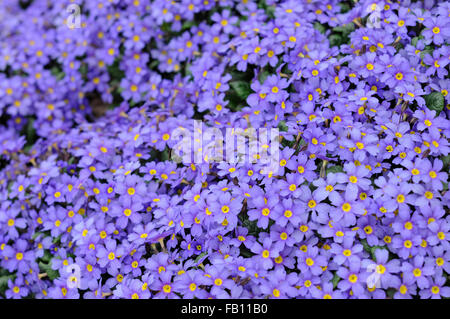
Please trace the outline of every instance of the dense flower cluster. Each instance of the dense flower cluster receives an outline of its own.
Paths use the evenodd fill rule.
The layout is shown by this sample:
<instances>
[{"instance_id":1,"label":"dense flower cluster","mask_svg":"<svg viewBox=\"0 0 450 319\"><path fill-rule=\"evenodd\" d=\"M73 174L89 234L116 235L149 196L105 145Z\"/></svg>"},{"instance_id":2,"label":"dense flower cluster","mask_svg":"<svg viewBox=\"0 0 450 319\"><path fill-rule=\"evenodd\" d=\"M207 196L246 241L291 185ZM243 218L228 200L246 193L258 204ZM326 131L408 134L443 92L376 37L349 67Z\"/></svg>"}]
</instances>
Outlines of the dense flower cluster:
<instances>
[{"instance_id":1,"label":"dense flower cluster","mask_svg":"<svg viewBox=\"0 0 450 319\"><path fill-rule=\"evenodd\" d=\"M449 120L450 2L419 1L249 0L57 0L0 1L0 297L13 298L429 298L450 297L450 226L448 181L450 124ZM202 120L204 125L221 129L277 127L281 130L279 169L264 175L258 163L176 163L169 158L176 142L171 135L175 128L193 129L192 119ZM75 14L65 9L76 3L80 8L79 26Z\"/></svg>"}]
</instances>

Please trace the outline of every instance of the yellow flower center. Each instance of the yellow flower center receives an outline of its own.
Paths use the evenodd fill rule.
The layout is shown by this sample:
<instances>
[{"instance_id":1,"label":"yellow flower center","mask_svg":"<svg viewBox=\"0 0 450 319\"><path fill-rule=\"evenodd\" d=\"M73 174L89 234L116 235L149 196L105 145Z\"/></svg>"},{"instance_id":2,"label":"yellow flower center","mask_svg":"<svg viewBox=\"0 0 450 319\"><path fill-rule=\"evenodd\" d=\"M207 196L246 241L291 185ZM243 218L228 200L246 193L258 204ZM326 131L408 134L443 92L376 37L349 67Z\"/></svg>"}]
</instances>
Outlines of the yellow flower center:
<instances>
[{"instance_id":1,"label":"yellow flower center","mask_svg":"<svg viewBox=\"0 0 450 319\"><path fill-rule=\"evenodd\" d=\"M304 232L308 231L309 227L306 225L301 225L303 226L299 226L301 227L299 228L301 232L306 233Z\"/></svg>"},{"instance_id":2,"label":"yellow flower center","mask_svg":"<svg viewBox=\"0 0 450 319\"><path fill-rule=\"evenodd\" d=\"M345 212L349 212L351 209L351 205L348 203L344 203L342 206L342 210Z\"/></svg>"},{"instance_id":3,"label":"yellow flower center","mask_svg":"<svg viewBox=\"0 0 450 319\"><path fill-rule=\"evenodd\" d=\"M273 296L278 298L280 295L280 291L277 289L273 289Z\"/></svg>"},{"instance_id":4,"label":"yellow flower center","mask_svg":"<svg viewBox=\"0 0 450 319\"><path fill-rule=\"evenodd\" d=\"M376 266L376 272L379 274L383 274L386 270L385 266L381 264L380 264Z\"/></svg>"},{"instance_id":5,"label":"yellow flower center","mask_svg":"<svg viewBox=\"0 0 450 319\"><path fill-rule=\"evenodd\" d=\"M306 260L306 264L311 267L312 266L314 265L314 260L310 258L307 258Z\"/></svg>"},{"instance_id":6,"label":"yellow flower center","mask_svg":"<svg viewBox=\"0 0 450 319\"><path fill-rule=\"evenodd\" d=\"M406 286L405 285L401 285L400 289L399 290L401 294L406 294L408 290Z\"/></svg>"},{"instance_id":7,"label":"yellow flower center","mask_svg":"<svg viewBox=\"0 0 450 319\"><path fill-rule=\"evenodd\" d=\"M432 293L434 294L438 294L440 292L440 288L437 286L433 286L431 290Z\"/></svg>"},{"instance_id":8,"label":"yellow flower center","mask_svg":"<svg viewBox=\"0 0 450 319\"><path fill-rule=\"evenodd\" d=\"M131 196L135 194L135 189L133 187L129 187L131 188L128 188L128 194Z\"/></svg>"},{"instance_id":9,"label":"yellow flower center","mask_svg":"<svg viewBox=\"0 0 450 319\"><path fill-rule=\"evenodd\" d=\"M130 216L132 212L131 209L125 209L124 211L124 215L128 217L129 216Z\"/></svg>"}]
</instances>

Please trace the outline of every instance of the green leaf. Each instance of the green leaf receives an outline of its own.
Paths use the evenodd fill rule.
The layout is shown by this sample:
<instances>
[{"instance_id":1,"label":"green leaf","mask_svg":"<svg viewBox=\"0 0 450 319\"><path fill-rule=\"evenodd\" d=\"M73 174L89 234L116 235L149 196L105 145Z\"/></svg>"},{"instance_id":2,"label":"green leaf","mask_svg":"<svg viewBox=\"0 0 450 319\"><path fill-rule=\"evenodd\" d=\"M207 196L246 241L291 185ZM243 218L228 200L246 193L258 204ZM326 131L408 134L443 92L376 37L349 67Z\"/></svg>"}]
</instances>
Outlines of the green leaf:
<instances>
[{"instance_id":1,"label":"green leaf","mask_svg":"<svg viewBox=\"0 0 450 319\"><path fill-rule=\"evenodd\" d=\"M169 151L170 151L168 147L166 147L161 154L161 161L165 161L169 160Z\"/></svg>"},{"instance_id":2,"label":"green leaf","mask_svg":"<svg viewBox=\"0 0 450 319\"><path fill-rule=\"evenodd\" d=\"M256 254L253 253L247 248L243 245L241 245L240 250L240 255L246 258L250 258Z\"/></svg>"},{"instance_id":3,"label":"green leaf","mask_svg":"<svg viewBox=\"0 0 450 319\"><path fill-rule=\"evenodd\" d=\"M171 23L165 22L163 22L163 24L161 26L162 31L166 33L170 33L172 31L171 28Z\"/></svg>"},{"instance_id":4,"label":"green leaf","mask_svg":"<svg viewBox=\"0 0 450 319\"><path fill-rule=\"evenodd\" d=\"M370 252L373 260L377 259L376 258L375 253L375 251L379 249L383 249L386 250L386 247L384 246L373 246L371 247L370 248Z\"/></svg>"},{"instance_id":5,"label":"green leaf","mask_svg":"<svg viewBox=\"0 0 450 319\"><path fill-rule=\"evenodd\" d=\"M272 6L268 6L265 11L266 11L266 15L270 18L268 19L274 19L275 17L275 7L273 4Z\"/></svg>"},{"instance_id":6,"label":"green leaf","mask_svg":"<svg viewBox=\"0 0 450 319\"><path fill-rule=\"evenodd\" d=\"M362 244L365 251L370 253L371 251L370 246L368 244L366 239L362 239L361 241L361 245Z\"/></svg>"},{"instance_id":7,"label":"green leaf","mask_svg":"<svg viewBox=\"0 0 450 319\"><path fill-rule=\"evenodd\" d=\"M191 68L191 64L189 63L188 62L185 66L185 76L192 76Z\"/></svg>"},{"instance_id":8,"label":"green leaf","mask_svg":"<svg viewBox=\"0 0 450 319\"><path fill-rule=\"evenodd\" d=\"M120 59L118 58L116 58L113 63L112 65L108 65L107 68L109 74L111 79L115 79L116 80L121 79L126 76L125 75L124 71L120 69Z\"/></svg>"},{"instance_id":9,"label":"green leaf","mask_svg":"<svg viewBox=\"0 0 450 319\"><path fill-rule=\"evenodd\" d=\"M449 166L450 164L450 155L446 155L448 156L443 156L441 159L443 163L444 168Z\"/></svg>"},{"instance_id":10,"label":"green leaf","mask_svg":"<svg viewBox=\"0 0 450 319\"><path fill-rule=\"evenodd\" d=\"M28 141L33 141L35 139L36 135L36 131L34 127L34 119L30 119L27 124L26 132L27 140Z\"/></svg>"},{"instance_id":11,"label":"green leaf","mask_svg":"<svg viewBox=\"0 0 450 319\"><path fill-rule=\"evenodd\" d=\"M60 243L61 239L62 236L60 235L58 236L54 238L53 237L52 243L55 244Z\"/></svg>"},{"instance_id":12,"label":"green leaf","mask_svg":"<svg viewBox=\"0 0 450 319\"><path fill-rule=\"evenodd\" d=\"M32 236L32 240L34 240L39 236L45 233L43 232L35 232Z\"/></svg>"},{"instance_id":13,"label":"green leaf","mask_svg":"<svg viewBox=\"0 0 450 319\"><path fill-rule=\"evenodd\" d=\"M280 121L278 125L278 129L282 131L286 131L284 132L288 131L288 127L285 122L286 121Z\"/></svg>"},{"instance_id":14,"label":"green leaf","mask_svg":"<svg viewBox=\"0 0 450 319\"><path fill-rule=\"evenodd\" d=\"M333 173L344 172L343 167L341 166L331 166L326 169L326 174Z\"/></svg>"},{"instance_id":15,"label":"green leaf","mask_svg":"<svg viewBox=\"0 0 450 319\"><path fill-rule=\"evenodd\" d=\"M372 259L375 260L375 251L379 249L388 249L384 246L379 246L377 245L373 246L369 246L366 239L362 239L361 242L365 251L371 254Z\"/></svg>"},{"instance_id":16,"label":"green leaf","mask_svg":"<svg viewBox=\"0 0 450 319\"><path fill-rule=\"evenodd\" d=\"M330 47L331 46L340 46L344 41L342 36L335 34L333 34L329 36Z\"/></svg>"},{"instance_id":17,"label":"green leaf","mask_svg":"<svg viewBox=\"0 0 450 319\"><path fill-rule=\"evenodd\" d=\"M338 4L341 8L340 13L342 14L347 12L351 10L351 8L349 4L342 2L341 2Z\"/></svg>"},{"instance_id":18,"label":"green leaf","mask_svg":"<svg viewBox=\"0 0 450 319\"><path fill-rule=\"evenodd\" d=\"M236 93L238 96L240 98L245 100L250 94L252 92L249 83L245 81L234 81L230 83L230 85Z\"/></svg>"},{"instance_id":19,"label":"green leaf","mask_svg":"<svg viewBox=\"0 0 450 319\"><path fill-rule=\"evenodd\" d=\"M343 36L346 37L355 30L355 26L353 23L349 23L341 26L338 26L334 28L333 29L334 32L338 32L342 33Z\"/></svg>"},{"instance_id":20,"label":"green leaf","mask_svg":"<svg viewBox=\"0 0 450 319\"><path fill-rule=\"evenodd\" d=\"M388 290L387 288L386 294L389 298L393 298L394 294L398 291L394 288L389 288Z\"/></svg>"},{"instance_id":21,"label":"green leaf","mask_svg":"<svg viewBox=\"0 0 450 319\"><path fill-rule=\"evenodd\" d=\"M420 58L423 60L425 56L429 54L430 55L434 54L433 53L433 50L431 49L424 49L420 54Z\"/></svg>"},{"instance_id":22,"label":"green leaf","mask_svg":"<svg viewBox=\"0 0 450 319\"><path fill-rule=\"evenodd\" d=\"M196 265L202 258L208 254L207 252L202 252L200 255L199 254L195 260Z\"/></svg>"},{"instance_id":23,"label":"green leaf","mask_svg":"<svg viewBox=\"0 0 450 319\"><path fill-rule=\"evenodd\" d=\"M251 221L249 219L245 219L242 224L243 226L244 227L248 229L249 233L249 235L256 236L260 233L261 229L257 226L257 220Z\"/></svg>"},{"instance_id":24,"label":"green leaf","mask_svg":"<svg viewBox=\"0 0 450 319\"><path fill-rule=\"evenodd\" d=\"M53 256L50 252L49 250L44 250L44 255L40 258L43 262L48 263L50 262L53 257Z\"/></svg>"},{"instance_id":25,"label":"green leaf","mask_svg":"<svg viewBox=\"0 0 450 319\"><path fill-rule=\"evenodd\" d=\"M314 24L314 28L318 30L320 33L324 34L326 30L325 26L318 22L315 22Z\"/></svg>"},{"instance_id":26,"label":"green leaf","mask_svg":"<svg viewBox=\"0 0 450 319\"><path fill-rule=\"evenodd\" d=\"M65 77L65 73L60 70L60 68L56 66L54 66L51 70L51 74L58 80L60 80Z\"/></svg>"},{"instance_id":27,"label":"green leaf","mask_svg":"<svg viewBox=\"0 0 450 319\"><path fill-rule=\"evenodd\" d=\"M419 40L425 39L424 38L424 36L420 35L415 37L411 40L411 44L416 47L417 44Z\"/></svg>"},{"instance_id":28,"label":"green leaf","mask_svg":"<svg viewBox=\"0 0 450 319\"><path fill-rule=\"evenodd\" d=\"M441 92L436 91L429 94L430 95L425 96L425 99L427 107L431 110L435 110L438 115L443 109L444 107L444 97Z\"/></svg>"},{"instance_id":29,"label":"green leaf","mask_svg":"<svg viewBox=\"0 0 450 319\"><path fill-rule=\"evenodd\" d=\"M50 280L53 280L59 277L59 273L57 270L53 270L51 267L51 262L47 264L42 262L39 262L39 267L41 271L45 272Z\"/></svg>"},{"instance_id":30,"label":"green leaf","mask_svg":"<svg viewBox=\"0 0 450 319\"><path fill-rule=\"evenodd\" d=\"M16 276L15 274L8 274L0 276L0 291L3 292L7 289L9 279L14 280Z\"/></svg>"},{"instance_id":31,"label":"green leaf","mask_svg":"<svg viewBox=\"0 0 450 319\"><path fill-rule=\"evenodd\" d=\"M253 79L254 74L250 67L248 68L246 72L242 72L235 69L233 69L229 72L231 75L233 80L236 81L247 81L247 82Z\"/></svg>"},{"instance_id":32,"label":"green leaf","mask_svg":"<svg viewBox=\"0 0 450 319\"><path fill-rule=\"evenodd\" d=\"M151 69L155 69L159 64L159 60L155 59L154 61L153 59L151 63L150 61L149 68Z\"/></svg>"},{"instance_id":33,"label":"green leaf","mask_svg":"<svg viewBox=\"0 0 450 319\"><path fill-rule=\"evenodd\" d=\"M333 285L333 289L335 289L336 288L338 284L341 279L335 272L334 276L331 281Z\"/></svg>"},{"instance_id":34,"label":"green leaf","mask_svg":"<svg viewBox=\"0 0 450 319\"><path fill-rule=\"evenodd\" d=\"M263 71L259 73L258 78L259 82L262 84L264 83L267 78L271 73L269 71L265 70L263 70Z\"/></svg>"},{"instance_id":35,"label":"green leaf","mask_svg":"<svg viewBox=\"0 0 450 319\"><path fill-rule=\"evenodd\" d=\"M79 69L80 74L84 77L88 76L87 75L88 69L88 67L86 63L82 63Z\"/></svg>"},{"instance_id":36,"label":"green leaf","mask_svg":"<svg viewBox=\"0 0 450 319\"><path fill-rule=\"evenodd\" d=\"M189 29L193 26L195 25L195 21L193 20L189 20L191 21L185 21L182 26L182 30L180 31L184 31Z\"/></svg>"}]
</instances>

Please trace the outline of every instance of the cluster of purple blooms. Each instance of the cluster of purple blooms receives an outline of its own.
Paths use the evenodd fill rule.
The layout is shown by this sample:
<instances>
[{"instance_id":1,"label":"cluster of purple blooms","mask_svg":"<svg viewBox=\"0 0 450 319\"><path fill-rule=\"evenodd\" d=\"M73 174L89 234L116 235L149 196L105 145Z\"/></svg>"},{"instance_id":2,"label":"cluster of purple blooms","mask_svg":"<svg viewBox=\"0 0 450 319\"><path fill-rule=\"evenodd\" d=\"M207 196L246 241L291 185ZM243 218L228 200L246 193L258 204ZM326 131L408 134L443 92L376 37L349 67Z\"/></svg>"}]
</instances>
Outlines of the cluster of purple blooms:
<instances>
[{"instance_id":1,"label":"cluster of purple blooms","mask_svg":"<svg viewBox=\"0 0 450 319\"><path fill-rule=\"evenodd\" d=\"M450 2L411 1L187 0L175 1L127 0L0 1L0 298L433 298L450 297L450 226L448 185L449 127ZM175 128L188 128L191 119L201 119L206 126L221 128L281 128L279 168L274 174L263 174L256 163L175 163L168 158L175 142L170 135ZM69 25L67 7L75 3L80 7L79 25ZM432 93L444 98L443 110L429 108ZM378 19L372 26L368 22L372 16Z\"/></svg>"}]
</instances>

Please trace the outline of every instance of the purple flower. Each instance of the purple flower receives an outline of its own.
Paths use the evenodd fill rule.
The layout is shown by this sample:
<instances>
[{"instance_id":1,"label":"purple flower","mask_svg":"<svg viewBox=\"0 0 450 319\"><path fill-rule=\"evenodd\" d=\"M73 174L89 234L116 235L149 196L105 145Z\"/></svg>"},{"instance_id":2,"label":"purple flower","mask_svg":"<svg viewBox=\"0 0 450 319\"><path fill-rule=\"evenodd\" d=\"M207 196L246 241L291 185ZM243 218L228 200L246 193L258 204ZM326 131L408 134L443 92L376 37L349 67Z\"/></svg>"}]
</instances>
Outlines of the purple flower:
<instances>
[{"instance_id":1,"label":"purple flower","mask_svg":"<svg viewBox=\"0 0 450 319\"><path fill-rule=\"evenodd\" d=\"M421 256L416 256L411 263L406 262L402 264L402 268L403 278L406 284L417 283L417 286L421 289L428 288L430 283L429 282L428 276L433 275L434 271L433 267L429 266L424 266L424 258Z\"/></svg>"},{"instance_id":2,"label":"purple flower","mask_svg":"<svg viewBox=\"0 0 450 319\"><path fill-rule=\"evenodd\" d=\"M401 271L400 261L395 259L388 261L389 253L386 249L376 249L375 252L375 262L371 260L367 259L362 260L361 266L370 274L375 274L376 278L376 282L378 282L378 278L380 284L383 289L395 286L399 281L398 277L395 275Z\"/></svg>"},{"instance_id":3,"label":"purple flower","mask_svg":"<svg viewBox=\"0 0 450 319\"><path fill-rule=\"evenodd\" d=\"M273 259L278 257L280 251L283 247L283 243L276 241L272 241L271 237L266 237L262 240L262 246L259 242L255 242L250 249L254 253L257 255L253 257L255 262L260 263L265 270L269 269L273 267Z\"/></svg>"},{"instance_id":4,"label":"purple flower","mask_svg":"<svg viewBox=\"0 0 450 319\"><path fill-rule=\"evenodd\" d=\"M120 245L118 246L115 240L109 240L105 241L105 246L100 246L97 251L98 262L101 267L107 267L109 273L112 269L118 269L121 264L119 260L123 255L124 249Z\"/></svg>"},{"instance_id":5,"label":"purple flower","mask_svg":"<svg viewBox=\"0 0 450 319\"><path fill-rule=\"evenodd\" d=\"M337 208L330 211L330 216L333 220L337 222L342 219L345 226L350 226L355 224L356 220L356 216L365 214L365 209L362 203L357 200L357 193L352 191L352 189L347 189L344 194L340 195L330 196L330 200L332 204Z\"/></svg>"}]
</instances>

